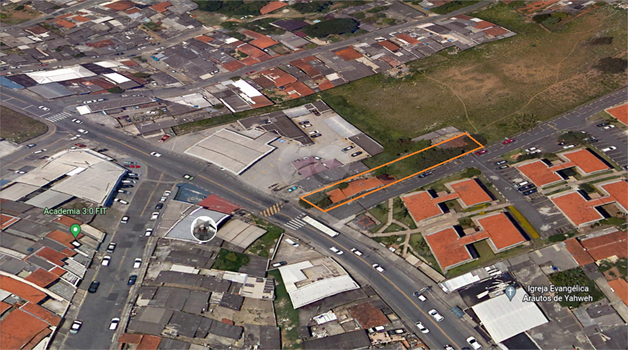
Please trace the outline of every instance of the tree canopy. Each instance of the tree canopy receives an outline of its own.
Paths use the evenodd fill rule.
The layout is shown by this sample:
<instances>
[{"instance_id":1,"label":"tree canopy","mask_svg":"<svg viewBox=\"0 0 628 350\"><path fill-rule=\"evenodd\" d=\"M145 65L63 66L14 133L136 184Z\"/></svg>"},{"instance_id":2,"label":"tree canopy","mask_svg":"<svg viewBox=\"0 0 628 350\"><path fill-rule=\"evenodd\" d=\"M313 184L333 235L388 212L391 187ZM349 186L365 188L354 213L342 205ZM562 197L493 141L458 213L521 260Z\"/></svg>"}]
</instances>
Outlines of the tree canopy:
<instances>
[{"instance_id":1,"label":"tree canopy","mask_svg":"<svg viewBox=\"0 0 628 350\"><path fill-rule=\"evenodd\" d=\"M341 34L350 33L358 29L359 22L354 19L350 18L337 18L334 19L323 21L306 27L302 29L307 35L314 37L323 38L329 35L334 34Z\"/></svg>"}]
</instances>

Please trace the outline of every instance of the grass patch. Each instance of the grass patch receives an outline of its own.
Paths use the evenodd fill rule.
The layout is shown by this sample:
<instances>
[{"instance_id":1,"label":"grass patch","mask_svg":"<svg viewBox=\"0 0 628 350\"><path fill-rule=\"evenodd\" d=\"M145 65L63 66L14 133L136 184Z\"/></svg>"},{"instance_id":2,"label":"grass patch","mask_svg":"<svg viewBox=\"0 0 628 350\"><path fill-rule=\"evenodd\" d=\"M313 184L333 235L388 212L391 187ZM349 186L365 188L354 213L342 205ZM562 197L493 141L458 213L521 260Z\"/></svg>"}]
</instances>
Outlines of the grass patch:
<instances>
[{"instance_id":1,"label":"grass patch","mask_svg":"<svg viewBox=\"0 0 628 350\"><path fill-rule=\"evenodd\" d=\"M556 242L560 242L572 237L578 234L578 230L571 230L571 231L564 233L557 234L549 236L548 238L548 242L554 243Z\"/></svg>"},{"instance_id":2,"label":"grass patch","mask_svg":"<svg viewBox=\"0 0 628 350\"><path fill-rule=\"evenodd\" d=\"M404 205L402 199L399 197L395 197L393 205L393 218L409 227L411 229L416 229L416 225L413 220L407 209Z\"/></svg>"},{"instance_id":3,"label":"grass patch","mask_svg":"<svg viewBox=\"0 0 628 350\"><path fill-rule=\"evenodd\" d=\"M455 267L447 271L447 277L454 277L462 274L482 266L501 260L510 258L521 254L524 252L529 250L530 248L526 246L520 246L495 254L491 250L487 240L483 240L474 244L480 256L478 259L463 265Z\"/></svg>"},{"instance_id":4,"label":"grass patch","mask_svg":"<svg viewBox=\"0 0 628 350\"><path fill-rule=\"evenodd\" d=\"M559 302L562 307L578 308L583 302L565 300L566 295L585 297L590 295L593 299L588 302L596 301L604 298L604 294L599 290L596 284L587 277L581 268L569 269L571 270L562 271L552 274L549 277L550 281L556 286L574 286L576 285L589 287L589 292L576 292L568 294L560 292L556 294L563 296L563 301Z\"/></svg>"},{"instance_id":5,"label":"grass patch","mask_svg":"<svg viewBox=\"0 0 628 350\"><path fill-rule=\"evenodd\" d=\"M474 4L480 2L478 1L452 1L443 5L429 9L429 11L430 11L437 14L446 14L454 11Z\"/></svg>"},{"instance_id":6,"label":"grass patch","mask_svg":"<svg viewBox=\"0 0 628 350\"><path fill-rule=\"evenodd\" d=\"M625 74L604 74L593 68L601 58L613 56L625 56L626 38L625 13L605 6L575 19L557 31L549 33L534 23L525 22L525 17L503 3L497 3L484 10L476 12L474 16L496 23L517 32L516 36L463 51L455 55L439 54L409 63L412 75L403 80L374 75L325 91L324 100L350 122L373 137L386 147L401 139L413 138L432 130L451 125L486 137L490 143L521 131L516 118L527 113L539 121L547 120L586 102L625 86ZM596 46L594 51L585 43L602 34L614 37L612 44ZM391 158L397 154L389 153Z\"/></svg>"},{"instance_id":7,"label":"grass patch","mask_svg":"<svg viewBox=\"0 0 628 350\"><path fill-rule=\"evenodd\" d=\"M253 218L257 226L265 229L267 232L250 245L246 252L257 255L262 257L269 258L270 256L270 250L275 247L277 241L281 235L285 230L273 224L256 217Z\"/></svg>"},{"instance_id":8,"label":"grass patch","mask_svg":"<svg viewBox=\"0 0 628 350\"><path fill-rule=\"evenodd\" d=\"M441 274L443 274L442 271L425 240L424 239L422 234L417 233L410 236L410 246L414 251L417 254L426 260L430 266L436 270Z\"/></svg>"},{"instance_id":9,"label":"grass patch","mask_svg":"<svg viewBox=\"0 0 628 350\"><path fill-rule=\"evenodd\" d=\"M612 268L616 268L618 269L621 276L613 276L619 278L623 277L628 276L628 260L625 258L621 258L614 262L613 262L609 260L602 260L598 266L598 267L601 272L605 272L612 269Z\"/></svg>"},{"instance_id":10,"label":"grass patch","mask_svg":"<svg viewBox=\"0 0 628 350\"><path fill-rule=\"evenodd\" d=\"M395 223L393 223L387 227L384 231L384 233L397 232L406 230L403 227Z\"/></svg>"},{"instance_id":11,"label":"grass patch","mask_svg":"<svg viewBox=\"0 0 628 350\"><path fill-rule=\"evenodd\" d=\"M627 224L626 219L622 218L614 217L610 217L599 221L600 225L610 225L622 228L626 226Z\"/></svg>"},{"instance_id":12,"label":"grass patch","mask_svg":"<svg viewBox=\"0 0 628 350\"><path fill-rule=\"evenodd\" d=\"M374 237L373 238L376 242L381 243L387 246L387 247L392 245L395 244L399 244L403 243L403 237L405 236L399 235L392 235L394 236ZM396 225L397 227L401 228L400 226ZM395 225L394 223L390 226ZM390 231L393 232L395 231Z\"/></svg>"},{"instance_id":13,"label":"grass patch","mask_svg":"<svg viewBox=\"0 0 628 350\"><path fill-rule=\"evenodd\" d=\"M541 237L538 233L526 218L513 206L510 206L507 208L509 212L517 222L526 232L529 237L533 239L537 239Z\"/></svg>"},{"instance_id":14,"label":"grass patch","mask_svg":"<svg viewBox=\"0 0 628 350\"><path fill-rule=\"evenodd\" d=\"M388 204L385 202L379 204L370 210L369 213L374 216L377 220L384 224L387 223L388 218L387 220L388 210L389 212Z\"/></svg>"},{"instance_id":15,"label":"grass patch","mask_svg":"<svg viewBox=\"0 0 628 350\"><path fill-rule=\"evenodd\" d=\"M224 249L221 248L216 260L212 266L213 269L221 270L238 272L241 267L247 265L249 261L249 257L245 254L235 252Z\"/></svg>"},{"instance_id":16,"label":"grass patch","mask_svg":"<svg viewBox=\"0 0 628 350\"><path fill-rule=\"evenodd\" d=\"M16 143L20 143L26 141L43 134L48 130L48 127L43 123L6 107L0 105L0 137Z\"/></svg>"},{"instance_id":17,"label":"grass patch","mask_svg":"<svg viewBox=\"0 0 628 350\"><path fill-rule=\"evenodd\" d=\"M297 329L299 325L299 311L294 309L280 274L278 270L268 271L268 276L274 278L276 282L274 306L278 326L281 330L282 348L293 349L299 348L300 338L299 340Z\"/></svg>"},{"instance_id":18,"label":"grass patch","mask_svg":"<svg viewBox=\"0 0 628 350\"><path fill-rule=\"evenodd\" d=\"M0 14L0 18L2 22L5 26L10 26L19 24L38 17L41 13L23 5L17 4L9 4L1 8Z\"/></svg>"}]
</instances>

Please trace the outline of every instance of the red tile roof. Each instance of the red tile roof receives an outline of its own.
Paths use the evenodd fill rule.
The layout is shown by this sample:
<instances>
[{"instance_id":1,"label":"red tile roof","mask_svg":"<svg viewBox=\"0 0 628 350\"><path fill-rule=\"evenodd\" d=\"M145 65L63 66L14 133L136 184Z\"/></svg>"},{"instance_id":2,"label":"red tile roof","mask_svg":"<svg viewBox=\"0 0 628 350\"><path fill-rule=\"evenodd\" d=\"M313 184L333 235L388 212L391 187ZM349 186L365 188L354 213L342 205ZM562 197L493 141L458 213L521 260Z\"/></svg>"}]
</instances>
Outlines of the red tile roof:
<instances>
[{"instance_id":1,"label":"red tile roof","mask_svg":"<svg viewBox=\"0 0 628 350\"><path fill-rule=\"evenodd\" d=\"M568 159L577 166L582 173L586 175L596 172L610 169L608 166L592 153L589 149L584 148L577 150L562 153L559 155Z\"/></svg>"},{"instance_id":2,"label":"red tile roof","mask_svg":"<svg viewBox=\"0 0 628 350\"><path fill-rule=\"evenodd\" d=\"M480 186L477 180L473 178L474 179L467 179L446 184L448 188L449 186L454 192L458 193L463 204L463 206L468 207L483 203L491 202L492 200L488 193Z\"/></svg>"},{"instance_id":3,"label":"red tile roof","mask_svg":"<svg viewBox=\"0 0 628 350\"><path fill-rule=\"evenodd\" d=\"M487 34L487 35L496 36L508 33L508 31L501 27L495 27L484 30L483 32Z\"/></svg>"},{"instance_id":4,"label":"red tile roof","mask_svg":"<svg viewBox=\"0 0 628 350\"><path fill-rule=\"evenodd\" d=\"M260 14L264 15L270 13L286 6L288 6L288 4L284 2L278 1L273 1L275 2L271 2L264 6L260 9Z\"/></svg>"},{"instance_id":5,"label":"red tile roof","mask_svg":"<svg viewBox=\"0 0 628 350\"><path fill-rule=\"evenodd\" d=\"M124 60L126 61L121 61L121 63L129 67L138 66L139 66L139 64L131 60Z\"/></svg>"},{"instance_id":6,"label":"red tile roof","mask_svg":"<svg viewBox=\"0 0 628 350\"><path fill-rule=\"evenodd\" d=\"M310 78L315 79L315 77L321 76L321 73L304 59L298 59L300 60L295 60L290 62L290 64L300 69L301 70L310 77Z\"/></svg>"},{"instance_id":7,"label":"red tile roof","mask_svg":"<svg viewBox=\"0 0 628 350\"><path fill-rule=\"evenodd\" d=\"M356 320L361 327L365 329L385 325L390 322L380 309L376 308L369 302L367 302L351 307L347 308L347 310L351 316Z\"/></svg>"},{"instance_id":8,"label":"red tile roof","mask_svg":"<svg viewBox=\"0 0 628 350\"><path fill-rule=\"evenodd\" d=\"M63 19L61 19L54 22L58 25L67 28L72 28L76 27L76 24L73 23Z\"/></svg>"},{"instance_id":9,"label":"red tile roof","mask_svg":"<svg viewBox=\"0 0 628 350\"><path fill-rule=\"evenodd\" d=\"M274 40L269 37L263 37L265 38L260 38L250 41L249 44L250 44L261 49L265 49L272 46L279 44L280 43Z\"/></svg>"},{"instance_id":10,"label":"red tile roof","mask_svg":"<svg viewBox=\"0 0 628 350\"><path fill-rule=\"evenodd\" d=\"M4 312L12 307L12 305L2 301L0 301L0 314L1 316Z\"/></svg>"},{"instance_id":11,"label":"red tile roof","mask_svg":"<svg viewBox=\"0 0 628 350\"><path fill-rule=\"evenodd\" d=\"M506 249L525 242L525 240L521 233L508 217L503 213L496 213L498 214L493 214L477 219L477 223L487 232L496 249L499 251Z\"/></svg>"},{"instance_id":12,"label":"red tile roof","mask_svg":"<svg viewBox=\"0 0 628 350\"><path fill-rule=\"evenodd\" d=\"M494 26L496 25L492 23L487 21L480 21L482 22L478 22L474 27L474 28L479 29L484 29L489 28Z\"/></svg>"},{"instance_id":13,"label":"red tile roof","mask_svg":"<svg viewBox=\"0 0 628 350\"><path fill-rule=\"evenodd\" d=\"M47 295L43 292L25 283L15 279L8 276L0 276L0 285L2 289L19 296L23 299L34 303L38 303L46 297Z\"/></svg>"},{"instance_id":14,"label":"red tile roof","mask_svg":"<svg viewBox=\"0 0 628 350\"><path fill-rule=\"evenodd\" d=\"M0 213L0 230L4 230L21 219L20 218L2 213L1 215Z\"/></svg>"},{"instance_id":15,"label":"red tile roof","mask_svg":"<svg viewBox=\"0 0 628 350\"><path fill-rule=\"evenodd\" d=\"M26 29L25 30L37 35L40 34L42 34L48 32L48 29L45 28L41 26L36 26Z\"/></svg>"},{"instance_id":16,"label":"red tile roof","mask_svg":"<svg viewBox=\"0 0 628 350\"><path fill-rule=\"evenodd\" d=\"M606 110L606 112L610 114L615 118L624 124L628 125L628 103L615 107Z\"/></svg>"},{"instance_id":17,"label":"red tile roof","mask_svg":"<svg viewBox=\"0 0 628 350\"><path fill-rule=\"evenodd\" d=\"M402 64L401 62L397 60L392 57L388 56L383 56L379 58L388 64L393 67L396 67Z\"/></svg>"},{"instance_id":18,"label":"red tile roof","mask_svg":"<svg viewBox=\"0 0 628 350\"><path fill-rule=\"evenodd\" d=\"M202 42L207 43L208 43L214 40L215 39L211 37L206 35L201 35L194 38L195 39Z\"/></svg>"},{"instance_id":19,"label":"red tile roof","mask_svg":"<svg viewBox=\"0 0 628 350\"><path fill-rule=\"evenodd\" d=\"M150 6L150 8L160 13L166 11L167 8L173 5L169 2L160 2L162 3L158 3L152 6Z\"/></svg>"},{"instance_id":20,"label":"red tile roof","mask_svg":"<svg viewBox=\"0 0 628 350\"><path fill-rule=\"evenodd\" d=\"M269 100L269 99L262 95L260 96L255 96L251 98L253 100L254 104L252 104L252 107L255 108L259 108L267 106L273 105L273 102Z\"/></svg>"},{"instance_id":21,"label":"red tile roof","mask_svg":"<svg viewBox=\"0 0 628 350\"><path fill-rule=\"evenodd\" d=\"M381 41L377 43L382 46L388 50L392 52L395 52L399 50L401 48L388 40L383 40L385 41Z\"/></svg>"},{"instance_id":22,"label":"red tile roof","mask_svg":"<svg viewBox=\"0 0 628 350\"><path fill-rule=\"evenodd\" d=\"M282 87L290 83L296 82L297 80L295 77L276 67L260 72L261 76L262 75L273 81L276 87Z\"/></svg>"},{"instance_id":23,"label":"red tile roof","mask_svg":"<svg viewBox=\"0 0 628 350\"><path fill-rule=\"evenodd\" d=\"M616 295L628 306L628 282L624 279L619 278L621 279L611 280L613 281L608 281L608 283L613 290Z\"/></svg>"},{"instance_id":24,"label":"red tile roof","mask_svg":"<svg viewBox=\"0 0 628 350\"><path fill-rule=\"evenodd\" d=\"M430 218L443 214L443 212L437 204L452 199L458 198L458 194L451 194L447 196L434 198L426 191L422 191L401 197L413 220L417 223Z\"/></svg>"},{"instance_id":25,"label":"red tile roof","mask_svg":"<svg viewBox=\"0 0 628 350\"><path fill-rule=\"evenodd\" d=\"M119 343L130 344L139 344L143 336L142 334L141 334L124 333L119 336L118 341Z\"/></svg>"},{"instance_id":26,"label":"red tile roof","mask_svg":"<svg viewBox=\"0 0 628 350\"><path fill-rule=\"evenodd\" d=\"M586 250L587 252L595 261L605 259L616 255L619 258L628 258L628 237L626 232L618 230L604 235L586 239L582 239L580 243Z\"/></svg>"},{"instance_id":27,"label":"red tile roof","mask_svg":"<svg viewBox=\"0 0 628 350\"><path fill-rule=\"evenodd\" d=\"M104 40L99 41L92 43L91 43L87 46L90 46L96 48L101 48L110 46L114 46L115 44L112 40L106 39Z\"/></svg>"},{"instance_id":28,"label":"red tile roof","mask_svg":"<svg viewBox=\"0 0 628 350\"><path fill-rule=\"evenodd\" d=\"M410 45L418 44L420 41L406 34L399 34L395 36L395 37L409 44Z\"/></svg>"},{"instance_id":29,"label":"red tile roof","mask_svg":"<svg viewBox=\"0 0 628 350\"><path fill-rule=\"evenodd\" d=\"M238 61L232 61L222 65L223 67L224 68L231 72L232 72L241 68L245 66L244 64Z\"/></svg>"},{"instance_id":30,"label":"red tile roof","mask_svg":"<svg viewBox=\"0 0 628 350\"><path fill-rule=\"evenodd\" d=\"M343 59L343 60L348 61L362 57L363 57L361 54L352 47L349 47L342 50L337 51L334 53Z\"/></svg>"},{"instance_id":31,"label":"red tile roof","mask_svg":"<svg viewBox=\"0 0 628 350\"><path fill-rule=\"evenodd\" d=\"M322 91L333 88L335 86L330 81L325 78L321 79L316 81L316 82L318 86L321 90Z\"/></svg>"},{"instance_id":32,"label":"red tile roof","mask_svg":"<svg viewBox=\"0 0 628 350\"><path fill-rule=\"evenodd\" d=\"M236 210L241 208L239 206L225 199L214 194L211 194L202 201L198 203L198 205L210 210L211 210L226 214L231 214Z\"/></svg>"},{"instance_id":33,"label":"red tile roof","mask_svg":"<svg viewBox=\"0 0 628 350\"><path fill-rule=\"evenodd\" d=\"M37 285L43 288L46 287L60 278L55 274L42 269L37 269L25 278L24 279Z\"/></svg>"},{"instance_id":34,"label":"red tile roof","mask_svg":"<svg viewBox=\"0 0 628 350\"><path fill-rule=\"evenodd\" d=\"M567 240L566 239L565 244L567 249L579 265L579 266L583 266L595 262L576 238L571 238Z\"/></svg>"},{"instance_id":35,"label":"red tile roof","mask_svg":"<svg viewBox=\"0 0 628 350\"><path fill-rule=\"evenodd\" d=\"M285 85L285 89L284 90L290 97L294 99L310 95L314 93L314 91L312 90L302 82L298 81L293 83Z\"/></svg>"},{"instance_id":36,"label":"red tile roof","mask_svg":"<svg viewBox=\"0 0 628 350\"><path fill-rule=\"evenodd\" d=\"M266 53L258 48L248 44L244 44L235 50L244 53L249 56L254 57L259 57L265 55Z\"/></svg>"},{"instance_id":37,"label":"red tile roof","mask_svg":"<svg viewBox=\"0 0 628 350\"><path fill-rule=\"evenodd\" d=\"M134 3L130 1L123 0L121 1L117 1L103 6L116 11L123 11L135 6L135 3Z\"/></svg>"},{"instance_id":38,"label":"red tile roof","mask_svg":"<svg viewBox=\"0 0 628 350\"><path fill-rule=\"evenodd\" d=\"M49 325L45 322L21 310L17 309L10 312L0 323L0 341L3 349L25 349L30 342L38 338L41 333L50 332L52 331L48 327Z\"/></svg>"},{"instance_id":39,"label":"red tile roof","mask_svg":"<svg viewBox=\"0 0 628 350\"><path fill-rule=\"evenodd\" d=\"M561 181L563 177L561 177L553 171L550 168L547 164L540 160L537 160L532 162L521 165L516 165L514 166L537 186L540 187L556 182Z\"/></svg>"},{"instance_id":40,"label":"red tile roof","mask_svg":"<svg viewBox=\"0 0 628 350\"><path fill-rule=\"evenodd\" d=\"M72 244L70 243L75 240L73 235L68 233L63 232L58 230L55 230L46 235L46 237L64 245L69 248L73 248ZM78 239L84 236L83 234L79 234L76 239Z\"/></svg>"},{"instance_id":41,"label":"red tile roof","mask_svg":"<svg viewBox=\"0 0 628 350\"><path fill-rule=\"evenodd\" d=\"M143 335L141 340L136 349L137 350L157 350L158 348L162 338L158 336L150 335Z\"/></svg>"},{"instance_id":42,"label":"red tile roof","mask_svg":"<svg viewBox=\"0 0 628 350\"><path fill-rule=\"evenodd\" d=\"M87 22L91 20L91 19L88 18L83 16L74 16L76 17L72 17L72 19L80 22Z\"/></svg>"},{"instance_id":43,"label":"red tile roof","mask_svg":"<svg viewBox=\"0 0 628 350\"><path fill-rule=\"evenodd\" d=\"M250 66L260 62L260 61L255 58L251 57L247 57L245 58L240 60L240 62L246 65L246 66Z\"/></svg>"},{"instance_id":44,"label":"red tile roof","mask_svg":"<svg viewBox=\"0 0 628 350\"><path fill-rule=\"evenodd\" d=\"M610 182L596 185L599 187L611 197L614 199L615 203L620 205L621 209L625 212L628 212L628 183L624 180L617 180L619 181Z\"/></svg>"},{"instance_id":45,"label":"red tile roof","mask_svg":"<svg viewBox=\"0 0 628 350\"><path fill-rule=\"evenodd\" d=\"M48 247L42 247L38 252L37 250L36 255L46 259L52 263L53 263L59 266L63 266L64 264L63 259L67 258L65 255L58 252Z\"/></svg>"},{"instance_id":46,"label":"red tile roof","mask_svg":"<svg viewBox=\"0 0 628 350\"><path fill-rule=\"evenodd\" d=\"M628 184L623 179L609 183L594 185L609 194L600 198L587 201L579 192L572 192L565 194L555 196L550 198L555 205L562 211L573 224L579 227L603 219L603 216L594 208L596 207L611 203L616 203L625 213L628 206Z\"/></svg>"},{"instance_id":47,"label":"red tile roof","mask_svg":"<svg viewBox=\"0 0 628 350\"><path fill-rule=\"evenodd\" d=\"M41 319L49 324L53 326L57 326L62 319L58 316L38 305L30 302L22 306L21 310L25 311Z\"/></svg>"},{"instance_id":48,"label":"red tile roof","mask_svg":"<svg viewBox=\"0 0 628 350\"><path fill-rule=\"evenodd\" d=\"M133 14L141 11L141 10L135 7L129 9L124 11L125 13L131 15L129 14Z\"/></svg>"}]
</instances>

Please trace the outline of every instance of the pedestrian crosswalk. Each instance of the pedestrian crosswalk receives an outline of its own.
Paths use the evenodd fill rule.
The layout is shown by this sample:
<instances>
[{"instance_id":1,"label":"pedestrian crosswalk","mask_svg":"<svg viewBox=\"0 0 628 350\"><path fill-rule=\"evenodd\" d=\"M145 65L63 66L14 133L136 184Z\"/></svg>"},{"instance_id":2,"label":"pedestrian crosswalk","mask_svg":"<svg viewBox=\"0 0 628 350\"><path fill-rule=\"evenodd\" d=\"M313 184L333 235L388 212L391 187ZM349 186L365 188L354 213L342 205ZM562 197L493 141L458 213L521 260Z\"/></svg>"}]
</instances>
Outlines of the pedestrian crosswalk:
<instances>
[{"instance_id":1,"label":"pedestrian crosswalk","mask_svg":"<svg viewBox=\"0 0 628 350\"><path fill-rule=\"evenodd\" d=\"M294 230L297 230L301 228L307 224L303 221L299 219L306 215L304 214L302 214L284 224L284 226Z\"/></svg>"},{"instance_id":2,"label":"pedestrian crosswalk","mask_svg":"<svg viewBox=\"0 0 628 350\"><path fill-rule=\"evenodd\" d=\"M58 113L45 118L47 120L54 123L67 118L71 116L71 114L67 112L60 112L62 113Z\"/></svg>"},{"instance_id":3,"label":"pedestrian crosswalk","mask_svg":"<svg viewBox=\"0 0 628 350\"><path fill-rule=\"evenodd\" d=\"M261 212L260 211L260 215L267 217L272 216L279 212L283 206L284 205L283 202L279 202L277 203Z\"/></svg>"}]
</instances>

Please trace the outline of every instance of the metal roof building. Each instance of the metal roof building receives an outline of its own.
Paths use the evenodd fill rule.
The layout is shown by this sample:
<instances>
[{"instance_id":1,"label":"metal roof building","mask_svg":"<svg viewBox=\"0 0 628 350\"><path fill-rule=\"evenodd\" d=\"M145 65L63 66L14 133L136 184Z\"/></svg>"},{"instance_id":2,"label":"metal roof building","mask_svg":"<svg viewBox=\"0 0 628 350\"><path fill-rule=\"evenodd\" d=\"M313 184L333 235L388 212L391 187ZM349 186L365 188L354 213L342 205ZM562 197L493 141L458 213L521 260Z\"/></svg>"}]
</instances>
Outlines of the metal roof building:
<instances>
[{"instance_id":1,"label":"metal roof building","mask_svg":"<svg viewBox=\"0 0 628 350\"><path fill-rule=\"evenodd\" d=\"M524 302L523 298L528 295L523 288L517 288L515 296L511 300L504 294L474 306L472 308L485 328L491 336L495 342L499 343L516 335L538 326L549 322L543 313L534 302Z\"/></svg>"}]
</instances>

